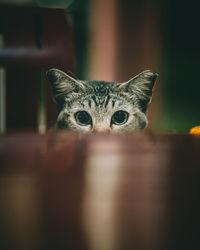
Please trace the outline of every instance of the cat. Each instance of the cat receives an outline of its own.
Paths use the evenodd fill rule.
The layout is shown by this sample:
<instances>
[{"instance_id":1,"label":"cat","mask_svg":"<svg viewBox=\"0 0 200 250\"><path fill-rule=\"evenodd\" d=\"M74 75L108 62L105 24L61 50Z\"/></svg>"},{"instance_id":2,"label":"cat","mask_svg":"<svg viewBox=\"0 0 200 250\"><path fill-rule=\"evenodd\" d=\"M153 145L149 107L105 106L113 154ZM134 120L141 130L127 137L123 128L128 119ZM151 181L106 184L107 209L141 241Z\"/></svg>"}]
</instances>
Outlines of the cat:
<instances>
[{"instance_id":1,"label":"cat","mask_svg":"<svg viewBox=\"0 0 200 250\"><path fill-rule=\"evenodd\" d=\"M123 83L119 83L100 81L83 81L75 79L58 69L51 69L47 71L47 77L52 87L54 97L58 111L58 115L55 127L57 129L66 129L84 132L118 132L116 133L126 132L141 131L146 127L148 123L146 115L147 108L152 96L152 90L156 79L158 75L157 73L153 73L149 70L144 71L128 81Z\"/></svg>"}]
</instances>

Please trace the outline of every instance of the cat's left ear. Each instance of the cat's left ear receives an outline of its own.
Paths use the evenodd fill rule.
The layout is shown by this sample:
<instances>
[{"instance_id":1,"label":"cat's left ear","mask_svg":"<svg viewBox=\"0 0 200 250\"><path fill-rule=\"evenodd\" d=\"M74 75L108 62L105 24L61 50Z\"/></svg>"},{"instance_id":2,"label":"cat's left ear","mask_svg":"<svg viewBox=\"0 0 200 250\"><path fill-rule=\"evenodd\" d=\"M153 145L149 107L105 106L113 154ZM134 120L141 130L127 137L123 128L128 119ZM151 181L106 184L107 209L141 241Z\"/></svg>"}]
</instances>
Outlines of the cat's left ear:
<instances>
[{"instance_id":1,"label":"cat's left ear","mask_svg":"<svg viewBox=\"0 0 200 250\"><path fill-rule=\"evenodd\" d=\"M144 105L147 105L151 99L152 94L152 90L156 80L159 74L151 72L152 71L148 70L142 72L133 78L126 82L121 84L119 88L126 92L130 93L131 95L134 94L138 97L140 101L143 101Z\"/></svg>"},{"instance_id":2,"label":"cat's left ear","mask_svg":"<svg viewBox=\"0 0 200 250\"><path fill-rule=\"evenodd\" d=\"M47 71L47 77L49 81L51 84L53 90L54 98L58 107L58 108L64 103L67 96L69 96L69 94L77 93L81 91L85 88L83 84L79 81L73 78L62 71L57 69L54 69L54 68Z\"/></svg>"}]
</instances>

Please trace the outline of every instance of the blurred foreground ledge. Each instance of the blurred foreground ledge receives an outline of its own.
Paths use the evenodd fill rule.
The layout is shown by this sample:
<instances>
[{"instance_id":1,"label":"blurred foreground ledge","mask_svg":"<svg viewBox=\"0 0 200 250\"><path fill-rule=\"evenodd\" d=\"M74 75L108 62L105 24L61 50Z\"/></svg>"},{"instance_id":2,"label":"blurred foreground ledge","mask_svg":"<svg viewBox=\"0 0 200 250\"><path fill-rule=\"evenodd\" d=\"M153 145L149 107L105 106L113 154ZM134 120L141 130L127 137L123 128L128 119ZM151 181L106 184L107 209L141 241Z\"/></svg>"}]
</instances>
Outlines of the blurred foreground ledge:
<instances>
[{"instance_id":1,"label":"blurred foreground ledge","mask_svg":"<svg viewBox=\"0 0 200 250\"><path fill-rule=\"evenodd\" d=\"M200 202L199 198L200 182L200 159L199 155L200 139L191 135L177 134L153 134L107 135L101 134L85 135L59 132L40 135L33 133L14 133L0 136L0 249L7 249L92 249L96 250L139 249L165 250L177 249L200 249L199 229L200 217Z\"/></svg>"}]
</instances>

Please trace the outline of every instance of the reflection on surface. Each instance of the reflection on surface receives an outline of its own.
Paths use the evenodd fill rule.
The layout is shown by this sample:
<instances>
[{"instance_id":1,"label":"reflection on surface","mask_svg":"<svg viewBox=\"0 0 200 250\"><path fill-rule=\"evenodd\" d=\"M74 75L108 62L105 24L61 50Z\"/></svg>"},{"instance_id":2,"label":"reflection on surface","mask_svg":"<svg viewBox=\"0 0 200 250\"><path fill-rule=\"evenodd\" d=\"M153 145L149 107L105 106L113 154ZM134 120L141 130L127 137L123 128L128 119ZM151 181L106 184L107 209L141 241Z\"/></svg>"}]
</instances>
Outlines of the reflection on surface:
<instances>
[{"instance_id":1,"label":"reflection on surface","mask_svg":"<svg viewBox=\"0 0 200 250\"><path fill-rule=\"evenodd\" d=\"M199 193L200 187L200 160L199 155L200 139L187 135L147 135L143 134L126 136L108 135L79 135L63 133L56 133L42 136L31 134L19 134L0 136L0 250L7 250L53 250L57 249L62 250L125 250L185 250L191 249L191 241L195 249L200 249L199 232L200 217L199 213L200 209Z\"/></svg>"},{"instance_id":2,"label":"reflection on surface","mask_svg":"<svg viewBox=\"0 0 200 250\"><path fill-rule=\"evenodd\" d=\"M130 148L129 142L121 139L121 143L114 138L110 140L100 138L90 141L88 151L89 155L85 167L85 192L83 200L83 222L90 249L94 250L115 249L150 249L161 249L163 243L165 239L163 239L166 229L166 221L168 217L166 204L168 203L169 180L168 176L170 172L169 163L170 156L163 152L163 147L157 148L158 156L151 153L152 143L144 143L140 140ZM132 243L130 245L130 238Z\"/></svg>"},{"instance_id":3,"label":"reflection on surface","mask_svg":"<svg viewBox=\"0 0 200 250\"><path fill-rule=\"evenodd\" d=\"M117 249L117 229L118 231L117 224L116 203L118 192L120 177L120 173L122 165L121 162L121 158L119 153L120 149L120 144L116 144L115 141L109 141L106 145L105 142L100 140L95 142L90 145L89 150L89 156L86 163L85 170L85 182L86 184L83 202L83 223L85 227L85 231L87 239L88 239L89 249L95 250L100 249L105 249L113 250ZM113 153L108 153L111 151ZM105 149L107 152L106 154Z\"/></svg>"}]
</instances>

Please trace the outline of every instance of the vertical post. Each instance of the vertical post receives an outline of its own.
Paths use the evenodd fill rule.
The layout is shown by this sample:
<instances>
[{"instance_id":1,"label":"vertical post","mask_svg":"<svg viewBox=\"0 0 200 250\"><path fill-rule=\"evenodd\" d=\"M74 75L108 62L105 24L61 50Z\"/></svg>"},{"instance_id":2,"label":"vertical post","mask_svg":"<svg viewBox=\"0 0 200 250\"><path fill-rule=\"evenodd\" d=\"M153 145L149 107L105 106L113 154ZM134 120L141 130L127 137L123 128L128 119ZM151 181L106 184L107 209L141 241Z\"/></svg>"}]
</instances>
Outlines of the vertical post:
<instances>
[{"instance_id":1,"label":"vertical post","mask_svg":"<svg viewBox=\"0 0 200 250\"><path fill-rule=\"evenodd\" d=\"M39 72L39 76L38 95L38 123L37 121L38 127L38 131L40 134L44 134L46 131L47 126L46 111L45 92L44 78L44 74L43 70L40 70ZM33 21L35 33L35 43L38 50L42 50L43 46L43 30L42 21L41 17L39 13L34 13L33 16Z\"/></svg>"},{"instance_id":2,"label":"vertical post","mask_svg":"<svg viewBox=\"0 0 200 250\"><path fill-rule=\"evenodd\" d=\"M38 131L40 134L44 134L46 131L47 126L46 111L45 93L44 78L44 73L42 69L39 73L39 78L38 95Z\"/></svg>"},{"instance_id":3,"label":"vertical post","mask_svg":"<svg viewBox=\"0 0 200 250\"><path fill-rule=\"evenodd\" d=\"M89 38L89 45L88 49L89 53L88 59L89 67L88 78L93 80L97 80L116 81L117 52L118 42L118 37L117 30L118 32L117 21L117 13L118 15L117 6L117 0L92 0L91 3L91 9L92 9L90 17Z\"/></svg>"},{"instance_id":4,"label":"vertical post","mask_svg":"<svg viewBox=\"0 0 200 250\"><path fill-rule=\"evenodd\" d=\"M5 69L4 67L0 67L0 133L5 133L6 131L6 86ZM0 49L4 47L3 34L0 34Z\"/></svg>"}]
</instances>

